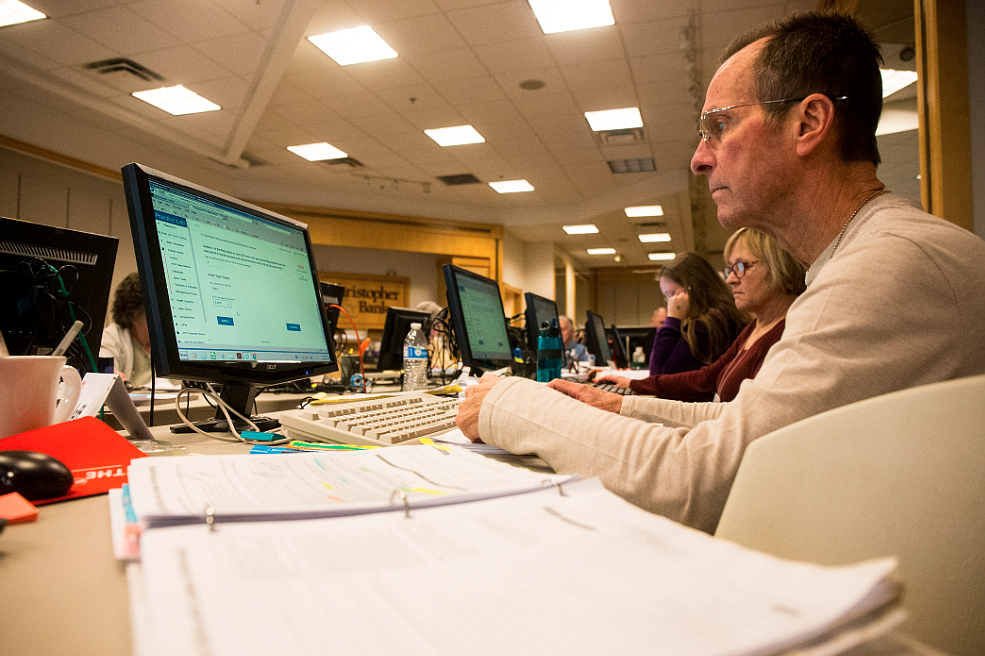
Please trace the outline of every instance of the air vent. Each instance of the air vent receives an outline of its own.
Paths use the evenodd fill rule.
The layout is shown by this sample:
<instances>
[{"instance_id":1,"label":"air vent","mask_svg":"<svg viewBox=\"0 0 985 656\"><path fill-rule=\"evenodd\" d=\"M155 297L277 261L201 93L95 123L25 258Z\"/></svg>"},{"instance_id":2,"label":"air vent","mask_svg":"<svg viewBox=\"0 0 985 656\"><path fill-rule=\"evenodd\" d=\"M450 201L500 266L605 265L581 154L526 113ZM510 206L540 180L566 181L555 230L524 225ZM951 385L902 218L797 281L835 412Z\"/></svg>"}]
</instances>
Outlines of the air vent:
<instances>
[{"instance_id":1,"label":"air vent","mask_svg":"<svg viewBox=\"0 0 985 656\"><path fill-rule=\"evenodd\" d=\"M612 160L607 162L612 173L617 174L632 173L651 172L655 172L655 161L651 158Z\"/></svg>"},{"instance_id":2,"label":"air vent","mask_svg":"<svg viewBox=\"0 0 985 656\"><path fill-rule=\"evenodd\" d=\"M89 63L84 65L84 68L95 71L101 74L105 74L119 72L124 72L129 73L145 81L163 81L165 78L153 71L127 58L113 58Z\"/></svg>"},{"instance_id":3,"label":"air vent","mask_svg":"<svg viewBox=\"0 0 985 656\"><path fill-rule=\"evenodd\" d=\"M347 157L343 158L339 158L327 160L320 160L315 162L330 167L341 167L346 166L354 169L361 168L365 168L365 165L361 162L352 157Z\"/></svg>"},{"instance_id":4,"label":"air vent","mask_svg":"<svg viewBox=\"0 0 985 656\"><path fill-rule=\"evenodd\" d=\"M449 186L454 186L474 184L480 184L481 182L477 177L470 173L458 174L453 175L437 176L437 179Z\"/></svg>"},{"instance_id":5,"label":"air vent","mask_svg":"<svg viewBox=\"0 0 985 656\"><path fill-rule=\"evenodd\" d=\"M635 225L640 228L657 228L666 229L667 227L666 222L646 222L642 223L636 223Z\"/></svg>"},{"instance_id":6,"label":"air vent","mask_svg":"<svg viewBox=\"0 0 985 656\"><path fill-rule=\"evenodd\" d=\"M643 128L627 128L625 129L604 130L596 133L602 146L616 146L633 145L645 143L646 140Z\"/></svg>"}]
</instances>

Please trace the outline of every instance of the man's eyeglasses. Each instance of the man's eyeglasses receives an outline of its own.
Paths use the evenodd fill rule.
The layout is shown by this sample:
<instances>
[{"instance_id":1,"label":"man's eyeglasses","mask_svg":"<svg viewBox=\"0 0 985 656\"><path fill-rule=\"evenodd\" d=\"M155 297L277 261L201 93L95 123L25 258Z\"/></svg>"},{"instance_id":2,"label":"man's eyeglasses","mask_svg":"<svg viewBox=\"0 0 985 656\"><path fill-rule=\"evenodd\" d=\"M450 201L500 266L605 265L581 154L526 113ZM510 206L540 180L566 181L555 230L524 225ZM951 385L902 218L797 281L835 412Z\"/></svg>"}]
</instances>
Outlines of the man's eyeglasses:
<instances>
[{"instance_id":1,"label":"man's eyeglasses","mask_svg":"<svg viewBox=\"0 0 985 656\"><path fill-rule=\"evenodd\" d=\"M734 274L737 279L741 279L747 270L754 265L759 263L761 261L753 261L749 262L737 261L736 263L730 266L726 265L723 270L726 280L730 274Z\"/></svg>"},{"instance_id":2,"label":"man's eyeglasses","mask_svg":"<svg viewBox=\"0 0 985 656\"><path fill-rule=\"evenodd\" d=\"M712 109L702 113L699 122L698 133L703 141L710 142L712 139L719 140L726 127L725 123L718 114L732 109L753 106L790 102L799 102L804 100L807 96L799 98L795 98L766 101L755 103L740 104L719 108ZM827 96L833 101L842 101L847 100L847 96Z\"/></svg>"}]
</instances>

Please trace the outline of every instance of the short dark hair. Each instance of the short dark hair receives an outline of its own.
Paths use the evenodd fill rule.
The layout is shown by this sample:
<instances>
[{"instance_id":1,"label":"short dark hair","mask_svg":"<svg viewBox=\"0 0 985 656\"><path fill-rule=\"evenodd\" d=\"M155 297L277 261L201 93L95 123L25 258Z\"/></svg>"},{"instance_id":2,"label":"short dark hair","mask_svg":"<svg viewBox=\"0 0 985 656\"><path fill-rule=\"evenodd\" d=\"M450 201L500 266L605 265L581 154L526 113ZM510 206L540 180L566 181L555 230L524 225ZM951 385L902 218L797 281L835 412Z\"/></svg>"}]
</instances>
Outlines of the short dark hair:
<instances>
[{"instance_id":1,"label":"short dark hair","mask_svg":"<svg viewBox=\"0 0 985 656\"><path fill-rule=\"evenodd\" d=\"M137 273L132 273L125 277L116 287L112 308L112 316L113 322L122 328L129 329L132 325L144 312L141 284Z\"/></svg>"},{"instance_id":2,"label":"short dark hair","mask_svg":"<svg viewBox=\"0 0 985 656\"><path fill-rule=\"evenodd\" d=\"M846 162L869 161L878 166L881 161L875 134L882 108L882 83L879 68L884 59L871 33L856 19L844 13L811 11L796 13L753 30L737 38L727 47L722 56L723 62L745 47L762 38L770 39L756 57L754 67L756 92L760 101L790 98L801 98L818 92L833 98L847 96L846 101L837 101L834 124L842 158ZM763 107L768 120L778 121L789 109L789 104L777 103Z\"/></svg>"}]
</instances>

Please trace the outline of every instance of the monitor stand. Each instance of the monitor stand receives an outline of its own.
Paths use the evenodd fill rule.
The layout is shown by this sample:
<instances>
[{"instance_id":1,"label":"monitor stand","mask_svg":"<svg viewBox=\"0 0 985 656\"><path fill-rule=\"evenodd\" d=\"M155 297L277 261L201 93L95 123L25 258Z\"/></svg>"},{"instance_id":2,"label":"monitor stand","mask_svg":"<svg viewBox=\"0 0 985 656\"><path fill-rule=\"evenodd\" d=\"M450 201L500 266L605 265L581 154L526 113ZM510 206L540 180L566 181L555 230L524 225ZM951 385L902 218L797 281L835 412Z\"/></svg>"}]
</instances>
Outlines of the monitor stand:
<instances>
[{"instance_id":1,"label":"monitor stand","mask_svg":"<svg viewBox=\"0 0 985 656\"><path fill-rule=\"evenodd\" d=\"M261 432L277 428L281 424L275 419L259 416L252 416L255 398L259 391L258 387L249 384L237 383L223 383L220 398L226 404L251 420ZM193 422L196 427L206 432L231 432L229 425L221 408L217 408L215 418ZM231 413L233 421L233 428L238 432L253 430L245 421ZM174 433L187 433L194 432L192 428L184 424L176 424L169 428Z\"/></svg>"}]
</instances>

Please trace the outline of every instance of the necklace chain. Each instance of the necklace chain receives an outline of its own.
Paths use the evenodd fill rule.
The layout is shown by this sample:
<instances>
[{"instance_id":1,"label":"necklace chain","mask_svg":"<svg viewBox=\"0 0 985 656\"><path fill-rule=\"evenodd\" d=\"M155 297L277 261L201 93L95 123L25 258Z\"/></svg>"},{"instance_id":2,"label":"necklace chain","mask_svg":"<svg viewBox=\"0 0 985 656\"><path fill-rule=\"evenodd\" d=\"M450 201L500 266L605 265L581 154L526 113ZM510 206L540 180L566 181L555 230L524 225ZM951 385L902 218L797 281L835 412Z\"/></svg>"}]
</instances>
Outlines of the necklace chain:
<instances>
[{"instance_id":1,"label":"necklace chain","mask_svg":"<svg viewBox=\"0 0 985 656\"><path fill-rule=\"evenodd\" d=\"M866 204L877 195L886 191L883 189L874 192L864 199L860 205L855 210L848 219L839 233L831 252L832 257L837 249L849 224Z\"/></svg>"}]
</instances>

